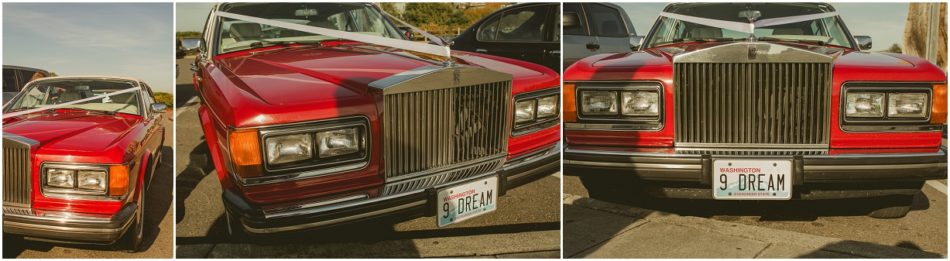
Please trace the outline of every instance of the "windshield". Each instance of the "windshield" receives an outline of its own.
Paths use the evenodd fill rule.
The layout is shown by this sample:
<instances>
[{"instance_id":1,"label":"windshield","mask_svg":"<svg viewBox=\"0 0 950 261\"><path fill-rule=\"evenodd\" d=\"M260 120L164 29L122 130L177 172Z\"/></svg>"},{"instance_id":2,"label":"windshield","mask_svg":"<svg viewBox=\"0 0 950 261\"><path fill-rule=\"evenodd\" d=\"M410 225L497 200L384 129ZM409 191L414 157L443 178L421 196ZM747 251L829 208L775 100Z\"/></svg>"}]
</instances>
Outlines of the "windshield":
<instances>
[{"instance_id":1,"label":"windshield","mask_svg":"<svg viewBox=\"0 0 950 261\"><path fill-rule=\"evenodd\" d=\"M366 4L342 3L244 3L242 4L230 4L222 7L222 11L255 17L324 28L391 38L401 39L400 35L393 25L384 20L381 13L371 6ZM222 17L218 26L218 53L224 53L260 47L270 45L276 42L317 42L336 38L304 32Z\"/></svg>"},{"instance_id":2,"label":"windshield","mask_svg":"<svg viewBox=\"0 0 950 261\"><path fill-rule=\"evenodd\" d=\"M55 105L83 99L112 92L124 90L135 86L133 82L123 81L91 80L52 80L39 82L26 87L21 95L6 108L5 112L9 112L48 107ZM70 105L63 107L77 109L141 115L138 90Z\"/></svg>"},{"instance_id":3,"label":"windshield","mask_svg":"<svg viewBox=\"0 0 950 261\"><path fill-rule=\"evenodd\" d=\"M756 27L753 34L759 41L794 41L834 45L852 48L847 32L837 17L827 17L819 19L793 23L761 27ZM822 13L829 11L812 4L808 5L791 3L787 4L706 4L692 6L688 5L671 11L677 14L719 20L746 23L750 22L747 17L750 11L758 11L759 16L756 20ZM660 17L648 42L647 47L655 47L675 43L701 41L721 41L742 40L750 38L749 33L720 28L708 25L693 23L667 17Z\"/></svg>"}]
</instances>

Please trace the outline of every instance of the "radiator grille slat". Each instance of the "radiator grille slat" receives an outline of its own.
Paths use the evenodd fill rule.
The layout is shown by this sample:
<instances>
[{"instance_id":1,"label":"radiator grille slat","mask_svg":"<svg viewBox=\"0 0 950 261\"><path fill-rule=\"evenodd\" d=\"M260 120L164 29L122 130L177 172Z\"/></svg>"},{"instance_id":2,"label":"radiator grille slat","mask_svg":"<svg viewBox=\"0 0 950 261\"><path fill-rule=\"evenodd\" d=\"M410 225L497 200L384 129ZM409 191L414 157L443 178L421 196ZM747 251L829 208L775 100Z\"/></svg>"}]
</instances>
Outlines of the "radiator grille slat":
<instances>
[{"instance_id":1,"label":"radiator grille slat","mask_svg":"<svg viewBox=\"0 0 950 261\"><path fill-rule=\"evenodd\" d=\"M510 108L511 81L503 81L450 88L403 93L390 94L384 95L384 153L386 178L392 181L405 179L452 168L463 164L480 161L505 155L507 150L508 117Z\"/></svg>"},{"instance_id":2,"label":"radiator grille slat","mask_svg":"<svg viewBox=\"0 0 950 261\"><path fill-rule=\"evenodd\" d=\"M5 207L15 206L22 207L30 207L31 179L30 145L13 140L4 138L3 141L3 174L3 203Z\"/></svg>"},{"instance_id":3,"label":"radiator grille slat","mask_svg":"<svg viewBox=\"0 0 950 261\"><path fill-rule=\"evenodd\" d=\"M678 145L702 144L706 146L733 146L737 144L746 144L769 147L787 145L824 145L828 143L828 122L831 65L827 63L675 63L674 70L675 139Z\"/></svg>"}]
</instances>

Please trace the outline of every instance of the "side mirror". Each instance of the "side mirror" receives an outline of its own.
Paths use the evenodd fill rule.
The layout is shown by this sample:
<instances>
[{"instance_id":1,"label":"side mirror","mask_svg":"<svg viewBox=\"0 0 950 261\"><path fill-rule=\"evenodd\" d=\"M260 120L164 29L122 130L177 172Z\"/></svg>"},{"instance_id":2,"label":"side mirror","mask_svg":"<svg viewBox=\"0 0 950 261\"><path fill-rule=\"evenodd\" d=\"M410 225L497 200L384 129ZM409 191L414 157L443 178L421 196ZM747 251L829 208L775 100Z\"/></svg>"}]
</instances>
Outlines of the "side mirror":
<instances>
[{"instance_id":1,"label":"side mirror","mask_svg":"<svg viewBox=\"0 0 950 261\"><path fill-rule=\"evenodd\" d=\"M872 38L869 36L854 36L854 37L858 44L858 48L863 51L868 50L872 48Z\"/></svg>"},{"instance_id":2,"label":"side mirror","mask_svg":"<svg viewBox=\"0 0 950 261\"><path fill-rule=\"evenodd\" d=\"M577 13L575 12L565 12L562 16L562 26L565 28L579 26L579 17Z\"/></svg>"},{"instance_id":3,"label":"side mirror","mask_svg":"<svg viewBox=\"0 0 950 261\"><path fill-rule=\"evenodd\" d=\"M631 50L635 51L639 49L642 44L642 42L644 39L644 37L643 36L631 35L629 40L630 42L630 46Z\"/></svg>"},{"instance_id":4,"label":"side mirror","mask_svg":"<svg viewBox=\"0 0 950 261\"><path fill-rule=\"evenodd\" d=\"M152 103L150 106L151 112L156 113L161 113L165 112L166 108L166 105L163 103Z\"/></svg>"}]
</instances>

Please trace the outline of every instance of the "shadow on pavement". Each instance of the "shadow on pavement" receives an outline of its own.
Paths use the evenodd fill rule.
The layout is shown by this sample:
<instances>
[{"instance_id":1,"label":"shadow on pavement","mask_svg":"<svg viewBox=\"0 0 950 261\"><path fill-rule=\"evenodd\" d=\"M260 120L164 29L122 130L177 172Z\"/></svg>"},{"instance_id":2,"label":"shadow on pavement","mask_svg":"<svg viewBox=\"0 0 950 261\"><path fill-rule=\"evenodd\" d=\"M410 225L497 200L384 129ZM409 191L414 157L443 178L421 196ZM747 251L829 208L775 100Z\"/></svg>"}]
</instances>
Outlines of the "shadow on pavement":
<instances>
[{"instance_id":1,"label":"shadow on pavement","mask_svg":"<svg viewBox=\"0 0 950 261\"><path fill-rule=\"evenodd\" d=\"M828 244L818 250L798 256L798 258L839 258L843 257L850 258L855 258L854 254L860 255L865 253L849 253L855 250L868 249L879 249L879 245L872 243L847 240L844 241ZM913 253L908 254L904 253L871 253L876 257L884 257L915 258L945 258L939 254L922 251L919 247L912 243L908 242L901 242L896 246L908 249L917 250Z\"/></svg>"},{"instance_id":2,"label":"shadow on pavement","mask_svg":"<svg viewBox=\"0 0 950 261\"><path fill-rule=\"evenodd\" d=\"M176 223L181 222L184 217L187 210L185 205L185 201L191 194L205 176L213 170L213 165L210 158L209 149L203 137L198 145L191 149L189 154L190 160L188 166L180 173L176 176Z\"/></svg>"}]
</instances>

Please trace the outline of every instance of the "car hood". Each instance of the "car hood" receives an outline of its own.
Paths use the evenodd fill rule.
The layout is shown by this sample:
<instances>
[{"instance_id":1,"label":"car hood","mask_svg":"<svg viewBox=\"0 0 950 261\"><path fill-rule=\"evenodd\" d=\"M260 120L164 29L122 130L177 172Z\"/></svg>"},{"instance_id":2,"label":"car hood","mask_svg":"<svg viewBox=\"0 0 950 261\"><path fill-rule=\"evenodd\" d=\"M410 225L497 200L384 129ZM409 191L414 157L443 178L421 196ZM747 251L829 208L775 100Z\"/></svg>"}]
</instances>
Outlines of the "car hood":
<instances>
[{"instance_id":1,"label":"car hood","mask_svg":"<svg viewBox=\"0 0 950 261\"><path fill-rule=\"evenodd\" d=\"M354 43L329 46L304 46L278 47L273 49L261 48L256 51L223 54L215 57L215 63L223 77L215 77L215 85L229 84L235 88L219 87L224 101L208 99L216 113L228 125L249 127L310 120L325 115L348 115L367 114L375 104L380 91L368 86L372 82L417 68L438 65L442 63L400 49ZM454 62L459 65L482 67L510 74L514 77L513 92L524 91L525 86L556 86L559 79L554 71L542 66L508 59L465 52L453 52Z\"/></svg>"},{"instance_id":2,"label":"car hood","mask_svg":"<svg viewBox=\"0 0 950 261\"><path fill-rule=\"evenodd\" d=\"M330 97L339 98L343 91L335 90L341 86L356 94L367 93L369 83L409 70L425 66L438 65L434 62L397 49L365 45L341 45L332 47L300 46L252 53L219 59L219 64L233 80L237 80L236 85L264 102L277 105L291 105L311 102ZM456 63L474 66L487 67L518 76L542 75L539 71L468 54L458 53Z\"/></svg>"},{"instance_id":3,"label":"car hood","mask_svg":"<svg viewBox=\"0 0 950 261\"><path fill-rule=\"evenodd\" d=\"M71 154L88 154L98 152L105 152L114 147L132 130L134 125L141 121L141 117L135 116L94 114L83 112L38 112L25 115L4 119L3 126L3 132L28 138L38 142L40 150Z\"/></svg>"},{"instance_id":4,"label":"car hood","mask_svg":"<svg viewBox=\"0 0 950 261\"><path fill-rule=\"evenodd\" d=\"M565 70L565 81L600 80L629 80L632 73L664 73L671 74L673 61L675 57L727 44L730 43L713 42L715 43L696 43L646 49L639 52L605 54L588 57ZM913 73L932 70L932 65L918 58L899 54L871 52L861 52L845 48L783 42L771 42L771 44L798 49L831 57L835 71L852 71L856 69L867 71L879 70L897 74L904 73Z\"/></svg>"}]
</instances>

